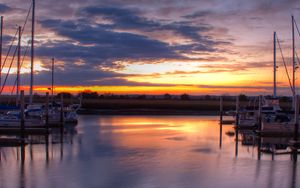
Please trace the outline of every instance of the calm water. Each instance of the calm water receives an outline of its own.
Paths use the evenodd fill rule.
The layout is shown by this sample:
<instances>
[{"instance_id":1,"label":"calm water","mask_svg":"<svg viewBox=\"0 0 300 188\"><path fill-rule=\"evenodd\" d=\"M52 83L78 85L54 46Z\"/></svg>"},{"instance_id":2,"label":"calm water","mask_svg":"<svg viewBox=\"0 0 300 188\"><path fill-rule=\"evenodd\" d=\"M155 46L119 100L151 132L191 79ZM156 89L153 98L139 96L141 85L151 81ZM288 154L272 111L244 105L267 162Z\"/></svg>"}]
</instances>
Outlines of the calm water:
<instances>
[{"instance_id":1,"label":"calm water","mask_svg":"<svg viewBox=\"0 0 300 188\"><path fill-rule=\"evenodd\" d=\"M60 134L54 135L50 138L51 143L48 147L44 144L34 144L25 146L25 158L23 163L21 157L21 149L17 147L11 147L1 148L0 175L0 188L7 188L23 187L34 188L44 187L49 188L75 188L79 187L86 188L96 188L101 187L110 188L114 187L131 188L154 188L159 187L182 188L203 187L207 188L226 187L250 187L296 187L300 186L298 178L300 167L292 163L289 155L276 155L272 162L272 155L263 152L259 161L257 146L250 145L254 142L249 135L239 135L238 147L236 148L235 136L229 136L225 133L233 130L232 126L223 127L222 149L219 148L219 132L218 117L172 116L80 116L79 123L75 130L68 130L63 138L64 144L60 144ZM271 146L275 144L281 147L284 140L262 140L263 146ZM35 142L43 142L44 137L33 137Z\"/></svg>"}]
</instances>

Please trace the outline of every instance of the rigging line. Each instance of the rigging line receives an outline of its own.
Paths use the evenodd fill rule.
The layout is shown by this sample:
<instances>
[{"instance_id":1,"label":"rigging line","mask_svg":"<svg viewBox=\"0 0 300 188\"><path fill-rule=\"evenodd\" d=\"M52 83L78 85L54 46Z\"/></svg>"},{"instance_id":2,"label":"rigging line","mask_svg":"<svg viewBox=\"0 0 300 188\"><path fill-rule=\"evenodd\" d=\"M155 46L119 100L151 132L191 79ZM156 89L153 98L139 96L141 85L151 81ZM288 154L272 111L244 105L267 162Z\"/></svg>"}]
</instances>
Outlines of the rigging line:
<instances>
[{"instance_id":1,"label":"rigging line","mask_svg":"<svg viewBox=\"0 0 300 188\"><path fill-rule=\"evenodd\" d=\"M2 72L2 70L4 67L7 59L9 55L14 42L16 38L18 33L18 29L17 29L15 34L11 42L11 44L9 48L6 56L2 65L2 67L0 67L0 71Z\"/></svg>"},{"instance_id":2,"label":"rigging line","mask_svg":"<svg viewBox=\"0 0 300 188\"><path fill-rule=\"evenodd\" d=\"M7 73L3 84L0 92L0 96L2 93L4 88L9 74L13 63L15 58L16 54L18 48L16 48L14 52L13 58L10 64L9 69Z\"/></svg>"},{"instance_id":3,"label":"rigging line","mask_svg":"<svg viewBox=\"0 0 300 188\"><path fill-rule=\"evenodd\" d=\"M25 58L27 54L30 43L28 43L28 45L26 47L25 52L22 59L20 67L20 70L24 62ZM17 83L17 79L16 77L11 93L12 96L13 94L13 93L15 89Z\"/></svg>"},{"instance_id":4,"label":"rigging line","mask_svg":"<svg viewBox=\"0 0 300 188\"><path fill-rule=\"evenodd\" d=\"M33 5L32 6L32 2L31 4L27 14L25 21L22 28L21 35L21 37L25 29L25 27L27 23L31 10Z\"/></svg>"},{"instance_id":5,"label":"rigging line","mask_svg":"<svg viewBox=\"0 0 300 188\"><path fill-rule=\"evenodd\" d=\"M279 39L277 38L279 37L276 37L279 49L280 49L281 55L284 65L287 77L288 77L289 84L292 92L294 95L293 85L292 87L290 76L289 76L285 60L283 54Z\"/></svg>"},{"instance_id":6,"label":"rigging line","mask_svg":"<svg viewBox=\"0 0 300 188\"><path fill-rule=\"evenodd\" d=\"M297 30L299 36L300 36L300 32L297 24L294 18L294 22L296 26L296 30Z\"/></svg>"},{"instance_id":7,"label":"rigging line","mask_svg":"<svg viewBox=\"0 0 300 188\"><path fill-rule=\"evenodd\" d=\"M8 50L8 52L6 56L2 65L2 67L0 67L0 68L1 73L6 63L6 61L9 55L14 42L16 39L18 32L18 28L11 42L10 46ZM21 35L21 37L23 33L29 17L31 9L32 9L32 2L31 4L27 14L25 21L22 28Z\"/></svg>"},{"instance_id":8,"label":"rigging line","mask_svg":"<svg viewBox=\"0 0 300 188\"><path fill-rule=\"evenodd\" d=\"M295 53L297 60L298 64L300 64L300 60L296 51Z\"/></svg>"}]
</instances>

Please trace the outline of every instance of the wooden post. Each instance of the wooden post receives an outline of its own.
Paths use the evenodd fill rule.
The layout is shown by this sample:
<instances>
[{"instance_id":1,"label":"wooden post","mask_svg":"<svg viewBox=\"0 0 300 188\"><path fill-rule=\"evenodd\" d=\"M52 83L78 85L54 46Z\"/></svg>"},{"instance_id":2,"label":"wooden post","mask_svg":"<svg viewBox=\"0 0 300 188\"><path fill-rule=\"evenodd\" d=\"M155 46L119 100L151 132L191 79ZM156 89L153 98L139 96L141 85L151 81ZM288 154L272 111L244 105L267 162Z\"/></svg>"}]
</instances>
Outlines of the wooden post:
<instances>
[{"instance_id":1,"label":"wooden post","mask_svg":"<svg viewBox=\"0 0 300 188\"><path fill-rule=\"evenodd\" d=\"M237 128L239 125L239 96L237 96L236 99L236 121L235 121Z\"/></svg>"},{"instance_id":2,"label":"wooden post","mask_svg":"<svg viewBox=\"0 0 300 188\"><path fill-rule=\"evenodd\" d=\"M258 127L259 131L262 131L262 97L260 94L259 98L259 102L258 117Z\"/></svg>"},{"instance_id":3,"label":"wooden post","mask_svg":"<svg viewBox=\"0 0 300 188\"><path fill-rule=\"evenodd\" d=\"M60 117L60 122L62 128L63 126L64 121L64 117L63 106L64 108L63 99L63 93L61 93L60 98L61 102Z\"/></svg>"},{"instance_id":4,"label":"wooden post","mask_svg":"<svg viewBox=\"0 0 300 188\"><path fill-rule=\"evenodd\" d=\"M299 119L298 119L299 117L299 97L297 94L295 102L295 113L294 122L295 120L294 124L295 122L294 133L294 141L296 141L297 143L298 139Z\"/></svg>"},{"instance_id":5,"label":"wooden post","mask_svg":"<svg viewBox=\"0 0 300 188\"><path fill-rule=\"evenodd\" d=\"M61 146L63 142L63 138L64 124L64 118L63 105L64 107L63 100L63 93L61 93L60 99L61 97L61 102L60 117L60 140Z\"/></svg>"},{"instance_id":6,"label":"wooden post","mask_svg":"<svg viewBox=\"0 0 300 188\"><path fill-rule=\"evenodd\" d=\"M294 124L295 122L294 131L294 142L296 146L298 141L299 121L299 98L298 94L295 98L295 111ZM298 150L294 145L293 154L293 158L294 162L297 162L297 155L298 151L296 150Z\"/></svg>"},{"instance_id":7,"label":"wooden post","mask_svg":"<svg viewBox=\"0 0 300 188\"><path fill-rule=\"evenodd\" d=\"M220 96L220 135L219 146L221 149L222 145L222 130L223 116L223 98L224 97Z\"/></svg>"},{"instance_id":8,"label":"wooden post","mask_svg":"<svg viewBox=\"0 0 300 188\"><path fill-rule=\"evenodd\" d=\"M45 119L45 123L47 132L48 134L49 128L49 92L46 92L46 105L45 103L46 110Z\"/></svg>"},{"instance_id":9,"label":"wooden post","mask_svg":"<svg viewBox=\"0 0 300 188\"><path fill-rule=\"evenodd\" d=\"M24 95L24 90L21 90L20 103L21 101L20 112L20 120L21 136L22 142L24 142L25 134L25 128L24 113L25 108Z\"/></svg>"}]
</instances>

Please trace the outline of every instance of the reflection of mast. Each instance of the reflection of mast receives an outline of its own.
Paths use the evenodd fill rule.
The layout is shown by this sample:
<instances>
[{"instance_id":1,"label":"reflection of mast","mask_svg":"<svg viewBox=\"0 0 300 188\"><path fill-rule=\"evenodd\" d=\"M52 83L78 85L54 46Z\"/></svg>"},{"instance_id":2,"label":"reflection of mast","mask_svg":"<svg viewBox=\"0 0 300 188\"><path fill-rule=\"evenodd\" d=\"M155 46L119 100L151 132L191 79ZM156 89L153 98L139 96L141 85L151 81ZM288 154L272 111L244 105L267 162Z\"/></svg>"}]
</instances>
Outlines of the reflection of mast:
<instances>
[{"instance_id":1,"label":"reflection of mast","mask_svg":"<svg viewBox=\"0 0 300 188\"><path fill-rule=\"evenodd\" d=\"M31 44L31 68L30 85L30 99L29 103L32 104L33 100L33 80L34 64L34 42L35 26L35 0L32 0L32 31L31 35L32 33Z\"/></svg>"},{"instance_id":2,"label":"reflection of mast","mask_svg":"<svg viewBox=\"0 0 300 188\"><path fill-rule=\"evenodd\" d=\"M276 96L276 88L277 90L276 85L276 68L277 70L276 61L276 32L274 32L274 42L273 40L274 44L274 65L273 69L274 75L274 81L273 79L274 83L274 94L273 94L275 98Z\"/></svg>"}]
</instances>

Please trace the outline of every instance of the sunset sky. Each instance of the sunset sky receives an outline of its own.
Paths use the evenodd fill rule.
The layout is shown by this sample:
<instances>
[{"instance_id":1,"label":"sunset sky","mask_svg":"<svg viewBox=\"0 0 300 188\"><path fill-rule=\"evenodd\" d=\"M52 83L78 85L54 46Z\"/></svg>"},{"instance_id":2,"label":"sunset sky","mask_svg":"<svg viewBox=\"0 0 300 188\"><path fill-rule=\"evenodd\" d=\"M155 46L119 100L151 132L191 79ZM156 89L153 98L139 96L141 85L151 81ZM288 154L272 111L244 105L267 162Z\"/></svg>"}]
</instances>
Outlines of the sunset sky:
<instances>
[{"instance_id":1,"label":"sunset sky","mask_svg":"<svg viewBox=\"0 0 300 188\"><path fill-rule=\"evenodd\" d=\"M284 55L288 65L289 74L291 74L292 37L291 32L291 15L293 14L300 27L300 2L295 0L175 0L162 0L158 1L138 0L36 0L36 54L34 83L36 92L43 92L51 83L51 58L55 58L56 62L55 78L56 92L66 91L75 93L87 89L101 93L146 94L162 94L166 93L177 94L185 93L194 94L232 94L243 93L251 95L262 94L272 94L273 64L273 32L277 31L283 50ZM23 25L28 10L31 4L31 0L2 0L0 4L0 14L4 16L4 58L18 25ZM278 86L280 95L291 95L279 50L277 54L278 66ZM29 85L29 52L22 69L22 85ZM30 20L24 31L22 43L24 53L30 37ZM12 85L16 76L10 75L8 85ZM296 30L296 49L299 45L300 38ZM2 71L7 73L7 67Z\"/></svg>"}]
</instances>

